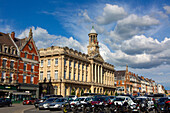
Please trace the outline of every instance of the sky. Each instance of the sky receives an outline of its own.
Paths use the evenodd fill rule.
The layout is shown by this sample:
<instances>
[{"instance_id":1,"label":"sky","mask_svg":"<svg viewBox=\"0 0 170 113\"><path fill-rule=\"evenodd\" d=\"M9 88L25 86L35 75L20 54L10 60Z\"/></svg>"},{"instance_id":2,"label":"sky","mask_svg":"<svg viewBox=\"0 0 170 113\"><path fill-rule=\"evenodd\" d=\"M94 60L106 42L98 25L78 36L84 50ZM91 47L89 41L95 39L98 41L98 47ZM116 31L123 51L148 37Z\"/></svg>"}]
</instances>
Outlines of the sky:
<instances>
[{"instance_id":1,"label":"sky","mask_svg":"<svg viewBox=\"0 0 170 113\"><path fill-rule=\"evenodd\" d=\"M129 68L129 71L144 77L155 80L158 83L164 85L166 90L170 90L170 0L14 0L0 0L0 32L9 33L15 30L16 37L21 38L28 36L29 30L31 27L33 30L33 35L38 49L53 46L66 46L87 54L88 35L93 25L98 35L100 49L100 53L106 62L114 65L116 70L125 70L127 64Z\"/></svg>"}]
</instances>

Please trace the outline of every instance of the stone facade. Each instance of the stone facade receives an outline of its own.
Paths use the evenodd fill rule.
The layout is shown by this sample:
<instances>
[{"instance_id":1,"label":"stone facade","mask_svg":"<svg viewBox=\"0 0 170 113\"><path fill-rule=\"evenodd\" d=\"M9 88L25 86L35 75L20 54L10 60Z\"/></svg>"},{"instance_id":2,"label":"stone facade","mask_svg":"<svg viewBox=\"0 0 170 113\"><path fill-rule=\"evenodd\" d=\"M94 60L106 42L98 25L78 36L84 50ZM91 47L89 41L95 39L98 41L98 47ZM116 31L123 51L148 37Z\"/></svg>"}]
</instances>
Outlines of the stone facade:
<instances>
[{"instance_id":1,"label":"stone facade","mask_svg":"<svg viewBox=\"0 0 170 113\"><path fill-rule=\"evenodd\" d=\"M39 50L40 56L39 80L39 82L41 85L41 90L42 90L41 94L56 94L65 96L73 94L77 95L81 95L83 93L89 92L93 93L110 94L114 94L115 89L114 82L114 74L115 70L113 65L110 64L105 62L100 54L99 48L99 44L97 40L97 34L93 27L92 29L88 35L89 35L89 37L88 54L81 53L76 50L70 49L67 47L61 47L55 46L49 47L45 49L44 48Z\"/></svg>"}]
</instances>

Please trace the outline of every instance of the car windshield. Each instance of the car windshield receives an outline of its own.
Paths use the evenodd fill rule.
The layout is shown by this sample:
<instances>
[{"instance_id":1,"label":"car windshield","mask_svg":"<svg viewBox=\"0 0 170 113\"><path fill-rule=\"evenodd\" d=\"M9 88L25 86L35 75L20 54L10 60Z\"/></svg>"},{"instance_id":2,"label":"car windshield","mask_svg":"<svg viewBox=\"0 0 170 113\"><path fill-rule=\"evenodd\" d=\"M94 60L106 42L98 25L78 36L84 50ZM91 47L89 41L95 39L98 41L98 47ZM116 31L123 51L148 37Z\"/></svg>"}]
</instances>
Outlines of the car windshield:
<instances>
[{"instance_id":1,"label":"car windshield","mask_svg":"<svg viewBox=\"0 0 170 113\"><path fill-rule=\"evenodd\" d=\"M84 101L85 98L78 98L74 101Z\"/></svg>"},{"instance_id":2,"label":"car windshield","mask_svg":"<svg viewBox=\"0 0 170 113\"><path fill-rule=\"evenodd\" d=\"M41 99L47 99L51 96L45 96Z\"/></svg>"},{"instance_id":3,"label":"car windshield","mask_svg":"<svg viewBox=\"0 0 170 113\"><path fill-rule=\"evenodd\" d=\"M55 100L55 102L64 102L66 100L64 99L59 99Z\"/></svg>"},{"instance_id":4,"label":"car windshield","mask_svg":"<svg viewBox=\"0 0 170 113\"><path fill-rule=\"evenodd\" d=\"M124 98L115 98L115 101L124 101L126 99Z\"/></svg>"},{"instance_id":5,"label":"car windshield","mask_svg":"<svg viewBox=\"0 0 170 113\"><path fill-rule=\"evenodd\" d=\"M93 98L93 101L102 101L106 98Z\"/></svg>"},{"instance_id":6,"label":"car windshield","mask_svg":"<svg viewBox=\"0 0 170 113\"><path fill-rule=\"evenodd\" d=\"M51 102L55 100L55 98L49 98L51 99L47 99L46 102Z\"/></svg>"}]
</instances>

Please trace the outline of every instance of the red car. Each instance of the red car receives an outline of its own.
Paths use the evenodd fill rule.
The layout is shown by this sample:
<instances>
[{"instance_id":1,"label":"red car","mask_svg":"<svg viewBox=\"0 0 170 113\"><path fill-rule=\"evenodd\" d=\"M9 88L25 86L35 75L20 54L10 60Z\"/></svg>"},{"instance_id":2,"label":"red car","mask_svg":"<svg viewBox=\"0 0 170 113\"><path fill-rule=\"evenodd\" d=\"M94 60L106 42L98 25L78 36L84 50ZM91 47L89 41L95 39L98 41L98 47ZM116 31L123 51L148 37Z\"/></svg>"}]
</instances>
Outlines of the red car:
<instances>
[{"instance_id":1,"label":"red car","mask_svg":"<svg viewBox=\"0 0 170 113\"><path fill-rule=\"evenodd\" d=\"M27 100L25 100L23 101L23 105L32 105L36 102L36 98L31 98Z\"/></svg>"}]
</instances>

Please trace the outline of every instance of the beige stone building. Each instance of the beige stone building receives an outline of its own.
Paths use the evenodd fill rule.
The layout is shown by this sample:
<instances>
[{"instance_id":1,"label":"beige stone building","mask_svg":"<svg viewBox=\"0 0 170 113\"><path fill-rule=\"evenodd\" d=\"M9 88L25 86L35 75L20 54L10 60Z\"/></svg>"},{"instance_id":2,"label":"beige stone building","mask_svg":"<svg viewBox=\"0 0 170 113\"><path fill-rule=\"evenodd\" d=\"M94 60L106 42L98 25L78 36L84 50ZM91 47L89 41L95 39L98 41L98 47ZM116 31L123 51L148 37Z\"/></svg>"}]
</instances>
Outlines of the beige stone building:
<instances>
[{"instance_id":1,"label":"beige stone building","mask_svg":"<svg viewBox=\"0 0 170 113\"><path fill-rule=\"evenodd\" d=\"M92 29L88 35L89 37L88 54L81 53L76 50L70 49L67 47L62 47L54 46L39 50L40 56L39 80L39 83L42 84L41 93L52 94L60 94L64 96L71 95L74 91L76 95L83 93L87 93L89 92L93 93L110 94L108 95L114 94L115 89L114 82L114 74L115 70L113 65L110 64L105 62L100 54L99 48L96 31L95 31L93 27ZM47 83L51 84L49 86L43 84L49 84Z\"/></svg>"}]
</instances>

